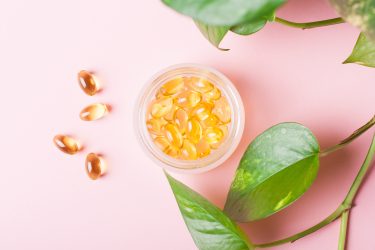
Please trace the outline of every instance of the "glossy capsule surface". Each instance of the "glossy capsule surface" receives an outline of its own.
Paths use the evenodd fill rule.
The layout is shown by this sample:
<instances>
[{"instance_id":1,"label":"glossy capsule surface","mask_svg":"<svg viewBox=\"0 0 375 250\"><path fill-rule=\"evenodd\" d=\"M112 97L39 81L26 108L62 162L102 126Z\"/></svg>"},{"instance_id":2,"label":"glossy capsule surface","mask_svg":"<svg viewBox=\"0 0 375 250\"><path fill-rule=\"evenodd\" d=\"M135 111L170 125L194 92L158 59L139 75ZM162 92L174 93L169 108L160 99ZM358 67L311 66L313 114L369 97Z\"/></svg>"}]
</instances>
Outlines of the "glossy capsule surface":
<instances>
[{"instance_id":1,"label":"glossy capsule surface","mask_svg":"<svg viewBox=\"0 0 375 250\"><path fill-rule=\"evenodd\" d=\"M73 155L80 151L81 147L79 141L69 136L65 135L56 135L53 139L53 141L57 148L63 152L69 154Z\"/></svg>"},{"instance_id":2,"label":"glossy capsule surface","mask_svg":"<svg viewBox=\"0 0 375 250\"><path fill-rule=\"evenodd\" d=\"M158 149L167 155L171 157L183 160L195 160L206 157L220 148L227 136L231 120L231 110L226 98L218 87L208 80L200 77L191 77L185 76L170 79L155 90L154 99L150 101L149 107L146 116L146 125L151 139Z\"/></svg>"},{"instance_id":3,"label":"glossy capsule surface","mask_svg":"<svg viewBox=\"0 0 375 250\"><path fill-rule=\"evenodd\" d=\"M98 81L95 76L91 73L85 70L81 70L78 74L78 82L81 88L87 95L92 96L94 95L100 91L100 85Z\"/></svg>"},{"instance_id":4,"label":"glossy capsule surface","mask_svg":"<svg viewBox=\"0 0 375 250\"><path fill-rule=\"evenodd\" d=\"M88 121L92 121L100 119L107 115L109 111L109 107L105 104L101 103L94 103L96 104L92 104L86 107L80 112L80 116L81 120Z\"/></svg>"},{"instance_id":5,"label":"glossy capsule surface","mask_svg":"<svg viewBox=\"0 0 375 250\"><path fill-rule=\"evenodd\" d=\"M104 160L100 155L93 153L89 153L86 158L85 167L87 174L92 180L96 180L97 179L101 176L105 174L107 169L107 166Z\"/></svg>"}]
</instances>

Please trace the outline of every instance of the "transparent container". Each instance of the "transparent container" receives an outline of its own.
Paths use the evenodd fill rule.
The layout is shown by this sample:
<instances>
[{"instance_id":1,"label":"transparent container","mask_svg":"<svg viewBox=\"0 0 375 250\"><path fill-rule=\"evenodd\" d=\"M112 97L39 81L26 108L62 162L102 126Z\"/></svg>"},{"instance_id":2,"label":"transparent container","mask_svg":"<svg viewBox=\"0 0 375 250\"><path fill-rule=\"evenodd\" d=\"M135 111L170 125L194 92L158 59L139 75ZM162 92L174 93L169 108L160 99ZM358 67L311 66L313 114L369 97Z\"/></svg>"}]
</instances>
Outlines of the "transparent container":
<instances>
[{"instance_id":1,"label":"transparent container","mask_svg":"<svg viewBox=\"0 0 375 250\"><path fill-rule=\"evenodd\" d=\"M152 77L142 90L137 103L135 113L135 128L140 142L148 155L160 166L171 171L183 173L200 173L205 172L217 167L230 157L240 142L244 128L245 117L243 104L240 95L230 80L221 73L214 69L209 67L197 64L178 64L162 70ZM222 91L222 95L226 97L231 108L231 122L229 123L228 134L218 149L212 151L208 156L194 160L187 160L177 159L169 156L160 150L154 143L146 125L147 111L150 103L155 97L157 91L165 82L179 76L193 77L191 76L206 78Z\"/></svg>"}]
</instances>

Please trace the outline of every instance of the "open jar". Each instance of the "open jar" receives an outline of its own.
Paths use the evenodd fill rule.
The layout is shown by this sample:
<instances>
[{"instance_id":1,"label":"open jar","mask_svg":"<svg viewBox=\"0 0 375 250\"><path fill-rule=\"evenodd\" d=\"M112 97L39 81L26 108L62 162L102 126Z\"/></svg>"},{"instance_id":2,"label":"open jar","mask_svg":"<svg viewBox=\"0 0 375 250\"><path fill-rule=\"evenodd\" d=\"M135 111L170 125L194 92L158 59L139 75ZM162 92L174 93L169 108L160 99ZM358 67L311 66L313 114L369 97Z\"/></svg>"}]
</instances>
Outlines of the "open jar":
<instances>
[{"instance_id":1,"label":"open jar","mask_svg":"<svg viewBox=\"0 0 375 250\"><path fill-rule=\"evenodd\" d=\"M145 150L157 164L168 170L186 173L203 173L220 165L234 152L240 141L243 133L245 117L243 105L240 95L230 80L221 73L214 69L206 66L195 64L178 64L163 70L154 75L142 90L135 111L135 127L140 141Z\"/></svg>"}]
</instances>

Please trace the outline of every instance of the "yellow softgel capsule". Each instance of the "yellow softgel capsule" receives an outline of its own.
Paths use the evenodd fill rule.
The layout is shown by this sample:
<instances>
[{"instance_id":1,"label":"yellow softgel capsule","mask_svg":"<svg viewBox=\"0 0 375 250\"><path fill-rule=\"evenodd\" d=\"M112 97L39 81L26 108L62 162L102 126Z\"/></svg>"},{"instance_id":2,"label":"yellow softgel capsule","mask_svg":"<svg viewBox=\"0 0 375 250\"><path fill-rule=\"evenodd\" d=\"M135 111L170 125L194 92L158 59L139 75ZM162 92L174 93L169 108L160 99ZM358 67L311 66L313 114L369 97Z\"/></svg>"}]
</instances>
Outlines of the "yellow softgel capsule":
<instances>
[{"instance_id":1,"label":"yellow softgel capsule","mask_svg":"<svg viewBox=\"0 0 375 250\"><path fill-rule=\"evenodd\" d=\"M169 143L168 139L163 136L159 136L155 138L154 137L154 142L157 147L162 151L165 152L168 148L170 145L170 141Z\"/></svg>"},{"instance_id":2,"label":"yellow softgel capsule","mask_svg":"<svg viewBox=\"0 0 375 250\"><path fill-rule=\"evenodd\" d=\"M164 95L173 95L177 93L183 89L184 87L184 81L182 77L177 77L165 83L160 89L160 93L161 93Z\"/></svg>"},{"instance_id":3,"label":"yellow softgel capsule","mask_svg":"<svg viewBox=\"0 0 375 250\"><path fill-rule=\"evenodd\" d=\"M221 122L225 123L229 123L231 120L231 108L226 98L225 97L221 97L220 99L215 102L212 112L214 114L218 117Z\"/></svg>"},{"instance_id":4,"label":"yellow softgel capsule","mask_svg":"<svg viewBox=\"0 0 375 250\"><path fill-rule=\"evenodd\" d=\"M210 114L206 119L200 121L200 124L201 122L203 128L213 127L218 126L220 122L219 118L215 115L214 114Z\"/></svg>"},{"instance_id":5,"label":"yellow softgel capsule","mask_svg":"<svg viewBox=\"0 0 375 250\"><path fill-rule=\"evenodd\" d=\"M96 104L92 104L86 107L80 112L80 116L81 120L88 121L92 121L100 119L107 115L109 111L109 107L105 104L101 103L94 103Z\"/></svg>"},{"instance_id":6,"label":"yellow softgel capsule","mask_svg":"<svg viewBox=\"0 0 375 250\"><path fill-rule=\"evenodd\" d=\"M211 102L215 100L218 100L221 96L221 92L218 88L214 87L212 90L203 94L204 99Z\"/></svg>"},{"instance_id":7,"label":"yellow softgel capsule","mask_svg":"<svg viewBox=\"0 0 375 250\"><path fill-rule=\"evenodd\" d=\"M213 105L208 103L202 102L203 103L199 103L192 111L191 114L192 116L196 116L201 121L206 119L210 116L212 111Z\"/></svg>"},{"instance_id":8,"label":"yellow softgel capsule","mask_svg":"<svg viewBox=\"0 0 375 250\"><path fill-rule=\"evenodd\" d=\"M99 155L94 153L91 153L87 155L85 165L86 171L88 175L92 180L96 180L97 179L106 173L107 167L107 166L103 158Z\"/></svg>"},{"instance_id":9,"label":"yellow softgel capsule","mask_svg":"<svg viewBox=\"0 0 375 250\"><path fill-rule=\"evenodd\" d=\"M163 118L158 119L154 118L150 118L152 119L147 120L146 124L149 132L154 135L162 135L163 133L162 131L162 127L167 124L167 120L166 122Z\"/></svg>"},{"instance_id":10,"label":"yellow softgel capsule","mask_svg":"<svg viewBox=\"0 0 375 250\"><path fill-rule=\"evenodd\" d=\"M203 132L202 127L198 120L194 118L193 118L188 121L187 131L186 132L186 136L190 141L194 143L198 143L201 140Z\"/></svg>"},{"instance_id":11,"label":"yellow softgel capsule","mask_svg":"<svg viewBox=\"0 0 375 250\"><path fill-rule=\"evenodd\" d=\"M173 124L168 124L163 127L164 132L164 136L167 138L171 145L172 145L178 148L181 148L183 143L183 138L182 134L179 130L177 126Z\"/></svg>"},{"instance_id":12,"label":"yellow softgel capsule","mask_svg":"<svg viewBox=\"0 0 375 250\"><path fill-rule=\"evenodd\" d=\"M173 106L173 99L170 97L162 97L162 98L155 100L151 105L151 110L150 112L153 117L158 118L159 118L167 114L170 112Z\"/></svg>"},{"instance_id":13,"label":"yellow softgel capsule","mask_svg":"<svg viewBox=\"0 0 375 250\"><path fill-rule=\"evenodd\" d=\"M183 109L179 109L175 112L174 119L174 123L175 123L182 134L185 134L186 130L187 130L188 122L189 117L187 112Z\"/></svg>"},{"instance_id":14,"label":"yellow softgel capsule","mask_svg":"<svg viewBox=\"0 0 375 250\"><path fill-rule=\"evenodd\" d=\"M180 156L181 150L173 145L170 145L164 152L168 155L172 157L177 158Z\"/></svg>"},{"instance_id":15,"label":"yellow softgel capsule","mask_svg":"<svg viewBox=\"0 0 375 250\"><path fill-rule=\"evenodd\" d=\"M207 79L195 77L190 77L185 79L186 85L190 87L192 89L201 93L205 93L211 91L214 87L214 85L209 81Z\"/></svg>"},{"instance_id":16,"label":"yellow softgel capsule","mask_svg":"<svg viewBox=\"0 0 375 250\"><path fill-rule=\"evenodd\" d=\"M175 105L173 105L170 111L165 115L162 117L167 121L171 122L173 121L175 116L175 112L179 109L179 107Z\"/></svg>"},{"instance_id":17,"label":"yellow softgel capsule","mask_svg":"<svg viewBox=\"0 0 375 250\"><path fill-rule=\"evenodd\" d=\"M78 74L78 81L81 88L86 94L92 96L96 94L96 93L100 91L100 85L98 81L94 75L89 72L85 70L81 70Z\"/></svg>"},{"instance_id":18,"label":"yellow softgel capsule","mask_svg":"<svg viewBox=\"0 0 375 250\"><path fill-rule=\"evenodd\" d=\"M202 97L200 93L194 91L190 91L188 90L186 91L181 93L176 96L175 100L175 104L180 107L188 109L191 108L193 108L201 101Z\"/></svg>"},{"instance_id":19,"label":"yellow softgel capsule","mask_svg":"<svg viewBox=\"0 0 375 250\"><path fill-rule=\"evenodd\" d=\"M217 143L223 139L224 135L222 130L216 127L209 127L211 128L207 128L204 132L204 137L208 144L213 144Z\"/></svg>"},{"instance_id":20,"label":"yellow softgel capsule","mask_svg":"<svg viewBox=\"0 0 375 250\"><path fill-rule=\"evenodd\" d=\"M81 147L79 141L69 136L65 135L56 135L53 139L53 141L57 148L63 152L69 154L73 155L80 151Z\"/></svg>"},{"instance_id":21,"label":"yellow softgel capsule","mask_svg":"<svg viewBox=\"0 0 375 250\"><path fill-rule=\"evenodd\" d=\"M196 145L196 146L198 157L202 158L209 155L211 152L211 148L210 146L204 138L202 138Z\"/></svg>"},{"instance_id":22,"label":"yellow softgel capsule","mask_svg":"<svg viewBox=\"0 0 375 250\"><path fill-rule=\"evenodd\" d=\"M223 136L221 140L216 143L209 144L211 145L209 146L213 149L217 149L221 146L225 139L228 135L229 130L228 125L221 125L217 127L223 132Z\"/></svg>"},{"instance_id":23,"label":"yellow softgel capsule","mask_svg":"<svg viewBox=\"0 0 375 250\"><path fill-rule=\"evenodd\" d=\"M181 151L181 158L185 160L196 160L198 156L197 154L197 150L195 145L191 142L189 140L185 139L183 143L183 145Z\"/></svg>"}]
</instances>

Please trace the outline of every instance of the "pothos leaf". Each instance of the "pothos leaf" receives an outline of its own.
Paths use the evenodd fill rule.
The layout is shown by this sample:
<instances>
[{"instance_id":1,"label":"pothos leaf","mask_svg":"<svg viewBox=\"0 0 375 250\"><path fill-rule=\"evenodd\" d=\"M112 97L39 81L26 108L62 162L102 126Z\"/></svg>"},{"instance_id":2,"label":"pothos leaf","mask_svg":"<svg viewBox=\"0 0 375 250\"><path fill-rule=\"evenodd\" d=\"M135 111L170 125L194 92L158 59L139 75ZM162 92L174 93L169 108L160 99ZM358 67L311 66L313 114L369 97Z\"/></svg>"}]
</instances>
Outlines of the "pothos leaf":
<instances>
[{"instance_id":1,"label":"pothos leaf","mask_svg":"<svg viewBox=\"0 0 375 250\"><path fill-rule=\"evenodd\" d=\"M350 56L343 62L346 63L354 63L370 67L375 67L375 42L371 40L367 39L366 35L363 33L361 33Z\"/></svg>"},{"instance_id":2,"label":"pothos leaf","mask_svg":"<svg viewBox=\"0 0 375 250\"><path fill-rule=\"evenodd\" d=\"M319 146L317 141L309 129L297 123L282 123L272 127L261 134L250 144L242 158L231 186L224 210L232 219L243 222L256 220L264 218L284 208L289 205L302 195L310 186L317 175L319 163Z\"/></svg>"},{"instance_id":3,"label":"pothos leaf","mask_svg":"<svg viewBox=\"0 0 375 250\"><path fill-rule=\"evenodd\" d=\"M335 8L337 12L341 15L344 20L361 29L365 33L368 38L375 42L375 0L330 0L332 4Z\"/></svg>"},{"instance_id":4,"label":"pothos leaf","mask_svg":"<svg viewBox=\"0 0 375 250\"><path fill-rule=\"evenodd\" d=\"M169 182L177 202L184 220L188 228L195 243L200 250L253 250L254 246L249 242L244 234L238 226L219 209L199 194L166 173L167 178Z\"/></svg>"},{"instance_id":5,"label":"pothos leaf","mask_svg":"<svg viewBox=\"0 0 375 250\"><path fill-rule=\"evenodd\" d=\"M268 21L273 21L275 18L275 14L273 13L267 16L269 17L259 18L259 19L247 22L248 23L241 24L231 27L231 31L237 34L242 35L250 35L257 32L263 28L267 22Z\"/></svg>"},{"instance_id":6,"label":"pothos leaf","mask_svg":"<svg viewBox=\"0 0 375 250\"><path fill-rule=\"evenodd\" d=\"M195 20L198 20L203 23L215 26L226 26L230 27L241 24L261 18L274 11L286 1L284 0L208 0L162 0L165 4L176 11L191 17Z\"/></svg>"},{"instance_id":7,"label":"pothos leaf","mask_svg":"<svg viewBox=\"0 0 375 250\"><path fill-rule=\"evenodd\" d=\"M205 24L199 21L195 20L195 23L201 32L210 43L221 50L229 50L227 49L219 48L219 45L222 40L228 31L229 29L229 27L221 26L214 26Z\"/></svg>"}]
</instances>

